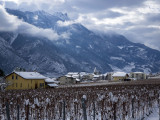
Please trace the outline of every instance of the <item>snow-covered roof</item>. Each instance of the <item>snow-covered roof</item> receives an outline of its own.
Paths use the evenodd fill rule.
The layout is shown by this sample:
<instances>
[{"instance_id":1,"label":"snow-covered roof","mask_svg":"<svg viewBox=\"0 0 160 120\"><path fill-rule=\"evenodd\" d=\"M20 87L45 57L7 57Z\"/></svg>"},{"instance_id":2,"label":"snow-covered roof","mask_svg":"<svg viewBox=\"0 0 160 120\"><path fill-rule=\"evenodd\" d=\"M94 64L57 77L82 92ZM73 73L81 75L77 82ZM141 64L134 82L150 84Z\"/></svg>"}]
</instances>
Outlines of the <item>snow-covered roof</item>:
<instances>
[{"instance_id":1,"label":"snow-covered roof","mask_svg":"<svg viewBox=\"0 0 160 120\"><path fill-rule=\"evenodd\" d=\"M76 81L80 81L80 79L76 79Z\"/></svg>"},{"instance_id":2,"label":"snow-covered roof","mask_svg":"<svg viewBox=\"0 0 160 120\"><path fill-rule=\"evenodd\" d=\"M106 73L102 75L106 76L109 75L107 74L109 73Z\"/></svg>"},{"instance_id":3,"label":"snow-covered roof","mask_svg":"<svg viewBox=\"0 0 160 120\"><path fill-rule=\"evenodd\" d=\"M22 77L26 79L46 79L46 77L37 72L14 72L17 74Z\"/></svg>"},{"instance_id":4,"label":"snow-covered roof","mask_svg":"<svg viewBox=\"0 0 160 120\"><path fill-rule=\"evenodd\" d=\"M47 78L46 77L45 82L50 84L53 83L59 84L58 83L60 82L55 80L57 79L55 78L51 78L53 79L49 78Z\"/></svg>"},{"instance_id":5,"label":"snow-covered roof","mask_svg":"<svg viewBox=\"0 0 160 120\"><path fill-rule=\"evenodd\" d=\"M89 75L88 73L84 72L80 72L80 77L86 76Z\"/></svg>"},{"instance_id":6,"label":"snow-covered roof","mask_svg":"<svg viewBox=\"0 0 160 120\"><path fill-rule=\"evenodd\" d=\"M88 74L85 72L80 72L81 76L82 75Z\"/></svg>"},{"instance_id":7,"label":"snow-covered roof","mask_svg":"<svg viewBox=\"0 0 160 120\"><path fill-rule=\"evenodd\" d=\"M80 73L76 72L71 72L67 73L67 75L78 75Z\"/></svg>"},{"instance_id":8,"label":"snow-covered roof","mask_svg":"<svg viewBox=\"0 0 160 120\"><path fill-rule=\"evenodd\" d=\"M117 72L112 75L114 77L122 77L126 76L126 73L124 72Z\"/></svg>"},{"instance_id":9,"label":"snow-covered roof","mask_svg":"<svg viewBox=\"0 0 160 120\"><path fill-rule=\"evenodd\" d=\"M53 87L57 87L59 85L55 84L48 84L48 86Z\"/></svg>"},{"instance_id":10,"label":"snow-covered roof","mask_svg":"<svg viewBox=\"0 0 160 120\"><path fill-rule=\"evenodd\" d=\"M65 77L69 77L68 78L73 76L69 75L65 75Z\"/></svg>"},{"instance_id":11,"label":"snow-covered roof","mask_svg":"<svg viewBox=\"0 0 160 120\"><path fill-rule=\"evenodd\" d=\"M56 81L58 79L56 78L52 78L52 80Z\"/></svg>"},{"instance_id":12,"label":"snow-covered roof","mask_svg":"<svg viewBox=\"0 0 160 120\"><path fill-rule=\"evenodd\" d=\"M60 82L58 81L54 81L54 83L58 84Z\"/></svg>"},{"instance_id":13,"label":"snow-covered roof","mask_svg":"<svg viewBox=\"0 0 160 120\"><path fill-rule=\"evenodd\" d=\"M67 75L69 74L65 75L66 77L71 78L79 78L79 75Z\"/></svg>"},{"instance_id":14,"label":"snow-covered roof","mask_svg":"<svg viewBox=\"0 0 160 120\"><path fill-rule=\"evenodd\" d=\"M79 78L79 75L74 75L71 77L75 78Z\"/></svg>"},{"instance_id":15,"label":"snow-covered roof","mask_svg":"<svg viewBox=\"0 0 160 120\"><path fill-rule=\"evenodd\" d=\"M54 82L54 80L50 78L46 78L45 81L46 82Z\"/></svg>"},{"instance_id":16,"label":"snow-covered roof","mask_svg":"<svg viewBox=\"0 0 160 120\"><path fill-rule=\"evenodd\" d=\"M95 75L92 77L96 78L100 77L100 75Z\"/></svg>"},{"instance_id":17,"label":"snow-covered roof","mask_svg":"<svg viewBox=\"0 0 160 120\"><path fill-rule=\"evenodd\" d=\"M131 73L140 74L145 74L142 72L133 72Z\"/></svg>"}]
</instances>

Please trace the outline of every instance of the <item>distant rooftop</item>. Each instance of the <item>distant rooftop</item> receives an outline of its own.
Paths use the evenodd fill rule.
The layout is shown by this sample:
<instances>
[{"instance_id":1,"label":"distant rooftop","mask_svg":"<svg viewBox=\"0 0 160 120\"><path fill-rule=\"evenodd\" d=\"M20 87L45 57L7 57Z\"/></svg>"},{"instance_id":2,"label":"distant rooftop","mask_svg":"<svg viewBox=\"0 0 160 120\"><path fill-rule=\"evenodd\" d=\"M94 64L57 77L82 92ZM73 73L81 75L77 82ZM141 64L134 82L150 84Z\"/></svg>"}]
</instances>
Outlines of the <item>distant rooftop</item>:
<instances>
[{"instance_id":1,"label":"distant rooftop","mask_svg":"<svg viewBox=\"0 0 160 120\"><path fill-rule=\"evenodd\" d=\"M17 74L22 77L26 79L46 79L46 77L37 72L14 72Z\"/></svg>"},{"instance_id":2,"label":"distant rooftop","mask_svg":"<svg viewBox=\"0 0 160 120\"><path fill-rule=\"evenodd\" d=\"M144 72L130 72L133 73L138 74L142 74Z\"/></svg>"},{"instance_id":3,"label":"distant rooftop","mask_svg":"<svg viewBox=\"0 0 160 120\"><path fill-rule=\"evenodd\" d=\"M79 75L79 72L70 72L66 75Z\"/></svg>"},{"instance_id":4,"label":"distant rooftop","mask_svg":"<svg viewBox=\"0 0 160 120\"><path fill-rule=\"evenodd\" d=\"M48 84L48 86L53 87L58 87L58 85L53 83L52 84Z\"/></svg>"},{"instance_id":5,"label":"distant rooftop","mask_svg":"<svg viewBox=\"0 0 160 120\"><path fill-rule=\"evenodd\" d=\"M126 73L124 72L117 72L112 75L114 77L122 77L126 76Z\"/></svg>"}]
</instances>

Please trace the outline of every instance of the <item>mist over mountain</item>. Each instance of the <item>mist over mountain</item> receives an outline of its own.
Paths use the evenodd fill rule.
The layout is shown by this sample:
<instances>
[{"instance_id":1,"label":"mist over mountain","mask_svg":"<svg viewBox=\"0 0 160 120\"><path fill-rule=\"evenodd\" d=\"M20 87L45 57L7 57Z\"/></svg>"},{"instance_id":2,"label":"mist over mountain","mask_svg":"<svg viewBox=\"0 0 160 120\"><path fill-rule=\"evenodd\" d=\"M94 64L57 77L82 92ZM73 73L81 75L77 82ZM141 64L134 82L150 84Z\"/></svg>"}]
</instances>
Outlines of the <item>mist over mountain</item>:
<instances>
[{"instance_id":1,"label":"mist over mountain","mask_svg":"<svg viewBox=\"0 0 160 120\"><path fill-rule=\"evenodd\" d=\"M148 73L153 72L160 72L160 52L145 46L144 44L134 43L125 38L126 37L121 35L115 34L102 34L100 35L88 29L84 26L78 23L64 24L71 19L65 14L59 12L52 14L47 13L43 11L29 12L28 11L24 12L17 10L6 9L8 13L18 17L20 19L27 23L35 26L41 29L47 29L54 30L59 35L66 36L64 37L60 37L56 40L51 40L46 37L38 36L38 34L35 36L26 33L8 32L0 32L0 68L4 70L7 73L11 72L14 68L19 67L24 68L28 70L35 70L40 72L44 74L52 75L57 74L57 75L64 74L71 71L73 72L75 71L79 72L81 71L92 72L95 67L102 72L121 71L129 72L134 71L140 71Z\"/></svg>"}]
</instances>

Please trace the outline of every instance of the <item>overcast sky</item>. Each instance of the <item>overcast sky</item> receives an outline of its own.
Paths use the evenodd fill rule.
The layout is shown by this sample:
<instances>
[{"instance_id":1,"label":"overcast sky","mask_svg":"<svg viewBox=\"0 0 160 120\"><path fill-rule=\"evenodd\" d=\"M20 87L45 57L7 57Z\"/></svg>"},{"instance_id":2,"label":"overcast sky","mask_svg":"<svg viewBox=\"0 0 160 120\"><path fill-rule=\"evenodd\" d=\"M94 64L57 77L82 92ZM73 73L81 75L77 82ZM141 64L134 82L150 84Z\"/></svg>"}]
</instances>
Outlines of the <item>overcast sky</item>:
<instances>
[{"instance_id":1,"label":"overcast sky","mask_svg":"<svg viewBox=\"0 0 160 120\"><path fill-rule=\"evenodd\" d=\"M0 0L0 3L4 6L10 8L25 10L31 10L33 11L38 10L42 10L46 11L50 13L59 12L67 13L71 20L64 23L65 24L71 24L77 22L82 24L90 30L99 31L106 33L114 32L126 36L130 41L135 42L142 43L150 47L155 49L160 50L160 0Z\"/></svg>"}]
</instances>

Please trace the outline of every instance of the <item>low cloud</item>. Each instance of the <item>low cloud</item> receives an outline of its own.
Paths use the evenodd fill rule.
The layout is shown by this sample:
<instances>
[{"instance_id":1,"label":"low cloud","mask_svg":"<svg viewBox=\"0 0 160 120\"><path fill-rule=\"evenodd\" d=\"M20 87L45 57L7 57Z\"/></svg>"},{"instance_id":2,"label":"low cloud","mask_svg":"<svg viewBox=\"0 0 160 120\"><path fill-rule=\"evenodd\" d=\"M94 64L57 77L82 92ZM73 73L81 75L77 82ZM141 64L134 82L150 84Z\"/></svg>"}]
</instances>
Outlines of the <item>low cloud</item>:
<instances>
[{"instance_id":1,"label":"low cloud","mask_svg":"<svg viewBox=\"0 0 160 120\"><path fill-rule=\"evenodd\" d=\"M75 21L78 21L88 28L88 29L96 31L100 31L106 33L113 32L124 35L125 36L131 41L133 42L140 43L144 44L154 49L160 50L159 40L160 36L160 26L159 28L160 20L159 22L160 14L160 4L157 4L157 2L148 0L150 1L148 1L144 2L143 5L131 8L127 7L120 7L118 8L114 7L100 12L98 11L94 13L84 14L79 14L79 16L77 20ZM111 16L108 15L112 12L115 13L115 17L111 15Z\"/></svg>"},{"instance_id":2,"label":"low cloud","mask_svg":"<svg viewBox=\"0 0 160 120\"><path fill-rule=\"evenodd\" d=\"M57 21L57 25L61 27L65 27L76 23L75 21Z\"/></svg>"},{"instance_id":3,"label":"low cloud","mask_svg":"<svg viewBox=\"0 0 160 120\"><path fill-rule=\"evenodd\" d=\"M67 13L71 19L71 21L58 21L57 24L58 25L62 27L68 26L75 23L80 23L89 29L93 31L99 31L107 33L111 31L122 35L127 36L127 38L133 42L136 42L141 43L153 48L160 50L159 40L159 36L160 28L159 30L160 20L159 22L160 16L160 1L156 0L101 0L100 1L94 0L46 0L48 1L40 0L1 0L4 1L9 1L7 2L6 3L6 7L18 9L23 10L27 10L31 11L38 10L44 10L51 13L58 11L63 12L67 12ZM16 25L17 27L16 22L10 29L13 27L13 29ZM11 25L12 21L10 21L9 25Z\"/></svg>"},{"instance_id":4,"label":"low cloud","mask_svg":"<svg viewBox=\"0 0 160 120\"><path fill-rule=\"evenodd\" d=\"M145 44L145 45L150 47L154 49L160 50L159 42L160 34L159 35L160 31L160 27L156 26L148 25L142 25L140 26L139 24L139 27L134 27L124 33L123 33L127 38L133 42L141 43Z\"/></svg>"},{"instance_id":5,"label":"low cloud","mask_svg":"<svg viewBox=\"0 0 160 120\"><path fill-rule=\"evenodd\" d=\"M22 20L19 19L15 16L8 14L3 6L0 5L0 16L1 20L0 25L0 31L7 32L14 32L18 33L27 34L34 36L40 37L44 37L50 40L67 39L69 38L69 33L67 33L57 34L54 30L50 29L47 29L39 28L33 25L27 23Z\"/></svg>"}]
</instances>

